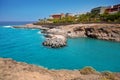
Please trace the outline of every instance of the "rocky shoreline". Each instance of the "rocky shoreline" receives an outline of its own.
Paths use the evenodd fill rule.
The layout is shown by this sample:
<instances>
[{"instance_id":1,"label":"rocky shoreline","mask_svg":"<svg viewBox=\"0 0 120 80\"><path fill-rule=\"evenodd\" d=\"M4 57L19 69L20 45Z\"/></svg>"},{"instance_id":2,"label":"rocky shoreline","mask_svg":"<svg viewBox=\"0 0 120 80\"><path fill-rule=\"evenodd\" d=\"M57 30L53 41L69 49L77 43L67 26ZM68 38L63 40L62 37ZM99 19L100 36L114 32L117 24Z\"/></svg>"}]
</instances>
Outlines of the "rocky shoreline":
<instances>
[{"instance_id":1,"label":"rocky shoreline","mask_svg":"<svg viewBox=\"0 0 120 80\"><path fill-rule=\"evenodd\" d=\"M17 62L11 59L1 58L0 59L0 80L120 80L120 72L99 72L94 69L90 67L87 67L80 70L49 70L45 68L37 66L24 63L20 62ZM40 26L39 25L27 24L29 25L17 26L12 26L15 28L30 28L40 29L43 34L45 35L46 39L43 43L44 46L47 46L53 48L58 48L63 47L67 45L67 38L85 37L89 37L92 38L105 40L116 41L120 42L120 24L76 24L56 26L52 28Z\"/></svg>"},{"instance_id":2,"label":"rocky shoreline","mask_svg":"<svg viewBox=\"0 0 120 80\"><path fill-rule=\"evenodd\" d=\"M120 24L73 24L75 25L60 26L61 29L66 30L68 38L69 37L74 37L72 38L77 37L88 37L98 39L107 40L112 41L116 41L120 42ZM70 30L69 28L70 26Z\"/></svg>"},{"instance_id":3,"label":"rocky shoreline","mask_svg":"<svg viewBox=\"0 0 120 80\"><path fill-rule=\"evenodd\" d=\"M42 30L42 33L45 35L46 39L43 43L44 46L47 46L53 48L58 48L63 47L67 45L67 38L85 37L89 37L92 38L105 40L114 41L120 42L120 24L110 24L104 23L102 24L94 23L92 24L78 24L64 25L51 27L50 25L50 28L47 24L46 28L44 24L44 26L29 24L22 26L12 26L15 28L34 28Z\"/></svg>"},{"instance_id":4,"label":"rocky shoreline","mask_svg":"<svg viewBox=\"0 0 120 80\"><path fill-rule=\"evenodd\" d=\"M98 72L94 69L90 67L87 67L80 70L50 70L40 67L33 65L28 64L20 62L17 62L11 59L5 58L0 58L0 80L120 80L120 73L104 72Z\"/></svg>"}]
</instances>

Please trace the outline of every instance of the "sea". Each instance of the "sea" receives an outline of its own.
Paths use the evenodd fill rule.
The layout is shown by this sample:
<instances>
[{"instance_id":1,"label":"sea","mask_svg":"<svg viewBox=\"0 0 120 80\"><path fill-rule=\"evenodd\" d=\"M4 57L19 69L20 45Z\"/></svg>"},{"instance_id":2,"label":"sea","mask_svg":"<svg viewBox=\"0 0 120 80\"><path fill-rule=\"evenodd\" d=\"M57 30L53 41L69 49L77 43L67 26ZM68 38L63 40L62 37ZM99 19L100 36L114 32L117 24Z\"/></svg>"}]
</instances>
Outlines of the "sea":
<instances>
[{"instance_id":1,"label":"sea","mask_svg":"<svg viewBox=\"0 0 120 80\"><path fill-rule=\"evenodd\" d=\"M120 72L120 42L116 42L110 41L100 40L89 38L69 38L67 41L67 46L62 48L55 49L43 46L42 43L45 39L45 38L39 29L26 29L22 28L20 29L14 28L11 26L18 25L22 25L27 24L32 22L0 22L0 57L3 58L10 58L17 61L35 65L44 67L45 68L59 70L63 69L74 70L78 70L83 68L86 66L90 66L94 68L98 71L105 71Z\"/></svg>"}]
</instances>

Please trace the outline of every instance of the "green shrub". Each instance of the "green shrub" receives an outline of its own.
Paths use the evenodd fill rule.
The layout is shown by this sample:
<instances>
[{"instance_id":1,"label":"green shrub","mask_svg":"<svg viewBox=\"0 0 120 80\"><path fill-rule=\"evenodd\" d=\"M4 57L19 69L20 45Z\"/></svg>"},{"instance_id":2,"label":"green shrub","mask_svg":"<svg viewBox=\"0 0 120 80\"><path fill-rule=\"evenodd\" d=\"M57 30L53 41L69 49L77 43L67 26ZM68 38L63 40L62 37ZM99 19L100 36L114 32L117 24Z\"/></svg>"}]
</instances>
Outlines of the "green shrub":
<instances>
[{"instance_id":1,"label":"green shrub","mask_svg":"<svg viewBox=\"0 0 120 80\"><path fill-rule=\"evenodd\" d=\"M86 67L84 68L80 70L79 70L81 74L87 75L88 74L95 74L96 72L96 70L91 67Z\"/></svg>"},{"instance_id":2,"label":"green shrub","mask_svg":"<svg viewBox=\"0 0 120 80\"><path fill-rule=\"evenodd\" d=\"M103 72L102 75L103 76L107 79L110 80L117 80L114 74L110 72Z\"/></svg>"}]
</instances>

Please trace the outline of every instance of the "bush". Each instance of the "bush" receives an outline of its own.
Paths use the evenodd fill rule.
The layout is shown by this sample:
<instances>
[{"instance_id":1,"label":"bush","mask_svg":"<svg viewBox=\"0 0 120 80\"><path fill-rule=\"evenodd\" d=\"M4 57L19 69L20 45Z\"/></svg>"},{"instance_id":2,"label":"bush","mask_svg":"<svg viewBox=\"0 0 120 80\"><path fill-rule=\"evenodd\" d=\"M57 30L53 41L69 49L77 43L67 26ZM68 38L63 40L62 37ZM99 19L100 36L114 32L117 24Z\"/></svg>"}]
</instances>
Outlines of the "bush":
<instances>
[{"instance_id":1,"label":"bush","mask_svg":"<svg viewBox=\"0 0 120 80\"><path fill-rule=\"evenodd\" d=\"M107 79L110 80L117 80L114 74L110 72L103 72L102 75L103 76Z\"/></svg>"},{"instance_id":2,"label":"bush","mask_svg":"<svg viewBox=\"0 0 120 80\"><path fill-rule=\"evenodd\" d=\"M87 75L88 74L95 74L96 72L96 70L91 67L86 67L81 70L79 70L81 74Z\"/></svg>"}]
</instances>

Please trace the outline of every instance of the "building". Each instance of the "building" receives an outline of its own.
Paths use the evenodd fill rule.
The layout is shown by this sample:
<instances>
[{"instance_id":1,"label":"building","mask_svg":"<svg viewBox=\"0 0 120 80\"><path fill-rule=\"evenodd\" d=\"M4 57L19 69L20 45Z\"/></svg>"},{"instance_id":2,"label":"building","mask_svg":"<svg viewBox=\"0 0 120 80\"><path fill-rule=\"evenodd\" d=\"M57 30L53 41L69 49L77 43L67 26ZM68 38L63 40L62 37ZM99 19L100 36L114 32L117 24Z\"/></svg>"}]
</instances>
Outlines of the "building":
<instances>
[{"instance_id":1,"label":"building","mask_svg":"<svg viewBox=\"0 0 120 80\"><path fill-rule=\"evenodd\" d=\"M54 14L50 16L54 19L60 19L66 16L64 15L66 14L60 13L62 14Z\"/></svg>"},{"instance_id":2,"label":"building","mask_svg":"<svg viewBox=\"0 0 120 80\"><path fill-rule=\"evenodd\" d=\"M62 14L54 14L49 17L52 17L52 19L60 19L64 17L73 17L75 15L71 13L65 13L67 14L60 13Z\"/></svg>"},{"instance_id":3,"label":"building","mask_svg":"<svg viewBox=\"0 0 120 80\"><path fill-rule=\"evenodd\" d=\"M116 13L120 11L120 4L115 5L106 7L97 7L92 9L91 12L91 13L98 14L108 13L111 14Z\"/></svg>"},{"instance_id":4,"label":"building","mask_svg":"<svg viewBox=\"0 0 120 80\"><path fill-rule=\"evenodd\" d=\"M65 17L73 17L75 15L71 13L67 13L66 12Z\"/></svg>"},{"instance_id":5,"label":"building","mask_svg":"<svg viewBox=\"0 0 120 80\"><path fill-rule=\"evenodd\" d=\"M98 14L103 14L107 8L108 7L95 7L97 8L93 8L91 11L91 13Z\"/></svg>"},{"instance_id":6,"label":"building","mask_svg":"<svg viewBox=\"0 0 120 80\"><path fill-rule=\"evenodd\" d=\"M116 13L120 11L120 4L116 5L111 6L105 10L105 12L111 14Z\"/></svg>"}]
</instances>

